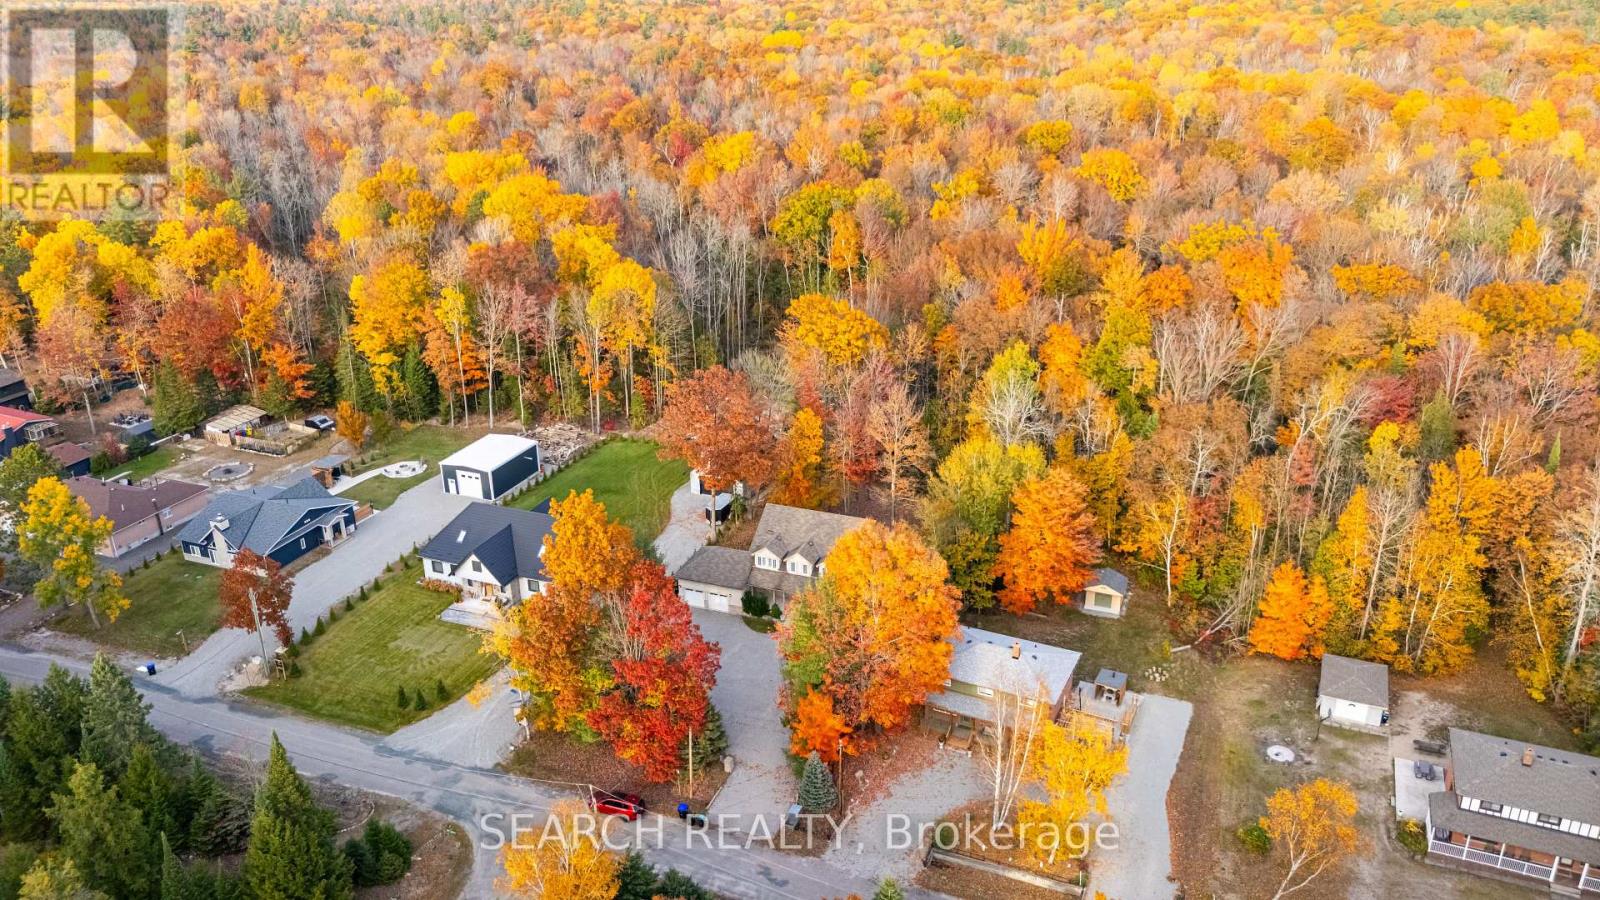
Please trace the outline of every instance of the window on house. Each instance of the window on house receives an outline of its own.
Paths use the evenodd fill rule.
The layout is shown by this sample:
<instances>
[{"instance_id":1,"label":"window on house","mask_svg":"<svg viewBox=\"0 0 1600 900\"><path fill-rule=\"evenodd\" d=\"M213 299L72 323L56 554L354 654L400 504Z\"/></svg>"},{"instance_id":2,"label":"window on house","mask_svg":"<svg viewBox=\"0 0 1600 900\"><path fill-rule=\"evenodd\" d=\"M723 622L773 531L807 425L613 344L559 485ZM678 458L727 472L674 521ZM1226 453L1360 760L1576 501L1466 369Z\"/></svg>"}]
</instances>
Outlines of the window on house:
<instances>
[{"instance_id":1,"label":"window on house","mask_svg":"<svg viewBox=\"0 0 1600 900\"><path fill-rule=\"evenodd\" d=\"M994 689L983 687L977 687L977 693L979 697L994 697Z\"/></svg>"},{"instance_id":2,"label":"window on house","mask_svg":"<svg viewBox=\"0 0 1600 900\"><path fill-rule=\"evenodd\" d=\"M481 563L477 560L475 558L472 562L472 570L476 573L481 573L483 570Z\"/></svg>"},{"instance_id":3,"label":"window on house","mask_svg":"<svg viewBox=\"0 0 1600 900\"><path fill-rule=\"evenodd\" d=\"M1503 808L1501 804L1488 802L1480 802L1479 812L1496 815L1503 813Z\"/></svg>"},{"instance_id":4,"label":"window on house","mask_svg":"<svg viewBox=\"0 0 1600 900\"><path fill-rule=\"evenodd\" d=\"M445 572L445 565L441 562L436 560L434 561L430 561L430 567L433 572L441 574Z\"/></svg>"},{"instance_id":5,"label":"window on house","mask_svg":"<svg viewBox=\"0 0 1600 900\"><path fill-rule=\"evenodd\" d=\"M307 548L307 541L305 537L302 537L299 541L299 548L303 550Z\"/></svg>"},{"instance_id":6,"label":"window on house","mask_svg":"<svg viewBox=\"0 0 1600 900\"><path fill-rule=\"evenodd\" d=\"M1537 823L1543 826L1552 828L1559 827L1562 819L1558 816L1554 816L1546 814L1537 814Z\"/></svg>"}]
</instances>

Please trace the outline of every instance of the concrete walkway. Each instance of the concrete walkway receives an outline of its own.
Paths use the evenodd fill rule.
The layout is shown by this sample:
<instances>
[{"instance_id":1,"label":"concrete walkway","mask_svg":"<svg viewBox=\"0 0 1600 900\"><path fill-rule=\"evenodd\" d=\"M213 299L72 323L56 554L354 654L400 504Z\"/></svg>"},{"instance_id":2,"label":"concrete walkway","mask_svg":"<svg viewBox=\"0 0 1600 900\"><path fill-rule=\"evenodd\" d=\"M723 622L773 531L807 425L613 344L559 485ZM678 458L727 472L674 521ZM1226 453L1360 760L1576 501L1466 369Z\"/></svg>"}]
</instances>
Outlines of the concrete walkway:
<instances>
[{"instance_id":1,"label":"concrete walkway","mask_svg":"<svg viewBox=\"0 0 1600 900\"><path fill-rule=\"evenodd\" d=\"M294 632L311 627L326 610L379 575L388 564L430 538L472 501L467 498L443 493L431 479L403 493L392 506L359 523L354 533L327 555L294 574L295 586L288 617ZM220 630L171 667L157 674L157 682L194 698L216 695L220 684L248 657L260 655L260 642L254 633L240 629ZM268 651L274 649L275 642L268 636Z\"/></svg>"},{"instance_id":2,"label":"concrete walkway","mask_svg":"<svg viewBox=\"0 0 1600 900\"><path fill-rule=\"evenodd\" d=\"M706 543L709 533L705 518L706 498L690 491L690 483L687 481L671 495L671 518L654 543L655 552L670 575L684 562Z\"/></svg>"},{"instance_id":3,"label":"concrete walkway","mask_svg":"<svg viewBox=\"0 0 1600 900\"><path fill-rule=\"evenodd\" d=\"M1150 900L1175 897L1176 886L1171 880L1171 838L1167 810L1167 793L1181 754L1192 711L1190 703L1146 693L1132 728L1129 743L1128 773L1106 793L1112 822L1118 826L1118 846L1114 849L1096 849L1091 856L1091 890L1111 898L1136 898Z\"/></svg>"}]
</instances>

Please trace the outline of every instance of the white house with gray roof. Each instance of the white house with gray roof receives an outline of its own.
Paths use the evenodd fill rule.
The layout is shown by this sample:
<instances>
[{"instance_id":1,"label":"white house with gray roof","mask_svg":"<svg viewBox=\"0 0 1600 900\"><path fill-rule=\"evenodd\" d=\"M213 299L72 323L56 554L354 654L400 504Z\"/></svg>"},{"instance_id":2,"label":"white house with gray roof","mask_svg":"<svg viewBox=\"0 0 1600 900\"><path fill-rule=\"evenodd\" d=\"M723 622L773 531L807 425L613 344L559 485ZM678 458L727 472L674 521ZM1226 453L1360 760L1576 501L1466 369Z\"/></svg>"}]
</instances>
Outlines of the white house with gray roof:
<instances>
[{"instance_id":1,"label":"white house with gray roof","mask_svg":"<svg viewBox=\"0 0 1600 900\"><path fill-rule=\"evenodd\" d=\"M740 599L746 590L759 591L775 604L782 604L788 597L807 588L824 574L826 557L838 539L867 520L858 517L769 503L764 508L748 551L716 547L702 547L676 570L680 595L689 606L738 613Z\"/></svg>"},{"instance_id":2,"label":"white house with gray roof","mask_svg":"<svg viewBox=\"0 0 1600 900\"><path fill-rule=\"evenodd\" d=\"M1426 825L1429 841L1428 860L1485 875L1546 883L1557 893L1600 893L1600 758L1460 729L1451 729L1444 790L1430 795Z\"/></svg>"},{"instance_id":3,"label":"white house with gray roof","mask_svg":"<svg viewBox=\"0 0 1600 900\"><path fill-rule=\"evenodd\" d=\"M423 564L424 580L451 585L460 591L461 602L452 607L444 619L480 626L497 618L501 608L548 589L549 583L542 561L544 539L551 531L554 519L546 513L479 502L470 504L417 552Z\"/></svg>"},{"instance_id":4,"label":"white house with gray roof","mask_svg":"<svg viewBox=\"0 0 1600 900\"><path fill-rule=\"evenodd\" d=\"M356 529L355 502L332 495L315 479L307 477L287 485L263 486L219 494L178 534L185 559L222 568L232 567L234 555L246 548L286 566L318 546L337 544Z\"/></svg>"},{"instance_id":5,"label":"white house with gray roof","mask_svg":"<svg viewBox=\"0 0 1600 900\"><path fill-rule=\"evenodd\" d=\"M1390 707L1388 679L1389 671L1387 665L1326 653L1322 658L1317 703L1319 718L1328 724L1368 731L1379 731L1388 724Z\"/></svg>"}]
</instances>

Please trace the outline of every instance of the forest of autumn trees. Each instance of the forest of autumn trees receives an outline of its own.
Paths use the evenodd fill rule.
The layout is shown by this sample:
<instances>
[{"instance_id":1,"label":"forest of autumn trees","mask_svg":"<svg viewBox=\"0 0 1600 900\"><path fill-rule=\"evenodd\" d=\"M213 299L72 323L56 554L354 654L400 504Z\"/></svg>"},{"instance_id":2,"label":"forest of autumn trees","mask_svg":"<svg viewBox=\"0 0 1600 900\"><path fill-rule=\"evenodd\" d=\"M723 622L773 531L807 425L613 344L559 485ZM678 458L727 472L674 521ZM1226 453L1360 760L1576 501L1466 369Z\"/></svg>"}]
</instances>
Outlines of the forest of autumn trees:
<instances>
[{"instance_id":1,"label":"forest of autumn trees","mask_svg":"<svg viewBox=\"0 0 1600 900\"><path fill-rule=\"evenodd\" d=\"M360 1L292 6L240 1L193 8L185 42L191 120L180 141L181 213L162 223L0 223L0 349L52 403L88 403L94 378L127 371L148 386L160 428L183 429L234 398L280 413L344 403L372 417L504 425L559 417L597 428L650 424L676 396L729 400L718 429L766 429L714 447L678 429L674 449L794 504L880 510L942 556L963 605L1024 611L1067 598L1099 558L1127 560L1177 640L1298 657L1338 651L1424 674L1456 671L1486 649L1504 657L1529 691L1592 727L1600 549L1600 479L1595 432L1600 340L1594 297L1600 224L1600 23L1580 2L1232 3L795 2L519 4L486 0L427 10Z\"/></svg>"}]
</instances>

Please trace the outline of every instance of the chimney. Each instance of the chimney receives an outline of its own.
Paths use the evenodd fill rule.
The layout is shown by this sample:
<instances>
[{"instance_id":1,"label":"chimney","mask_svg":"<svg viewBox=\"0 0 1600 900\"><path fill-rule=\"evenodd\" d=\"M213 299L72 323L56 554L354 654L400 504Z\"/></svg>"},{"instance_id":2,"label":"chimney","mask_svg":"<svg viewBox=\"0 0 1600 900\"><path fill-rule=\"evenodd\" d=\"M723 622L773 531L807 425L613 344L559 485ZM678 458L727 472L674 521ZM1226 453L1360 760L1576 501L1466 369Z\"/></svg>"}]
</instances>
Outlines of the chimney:
<instances>
[{"instance_id":1,"label":"chimney","mask_svg":"<svg viewBox=\"0 0 1600 900\"><path fill-rule=\"evenodd\" d=\"M1011 659L1020 659L1021 655L1021 646L1020 641L1014 641L1011 651Z\"/></svg>"},{"instance_id":2,"label":"chimney","mask_svg":"<svg viewBox=\"0 0 1600 900\"><path fill-rule=\"evenodd\" d=\"M1521 761L1522 765L1529 768L1533 765L1535 757L1535 750L1531 746L1524 749Z\"/></svg>"}]
</instances>

